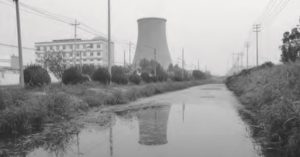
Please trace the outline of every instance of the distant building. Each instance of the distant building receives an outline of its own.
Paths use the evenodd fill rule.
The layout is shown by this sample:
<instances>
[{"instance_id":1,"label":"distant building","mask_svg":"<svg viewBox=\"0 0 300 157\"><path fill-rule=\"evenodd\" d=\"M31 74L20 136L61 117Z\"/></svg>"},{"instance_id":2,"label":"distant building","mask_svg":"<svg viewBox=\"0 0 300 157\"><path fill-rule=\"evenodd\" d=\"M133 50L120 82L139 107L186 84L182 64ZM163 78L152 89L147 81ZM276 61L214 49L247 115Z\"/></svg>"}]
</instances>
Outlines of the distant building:
<instances>
[{"instance_id":1,"label":"distant building","mask_svg":"<svg viewBox=\"0 0 300 157\"><path fill-rule=\"evenodd\" d=\"M35 46L37 58L37 62L41 62L45 52L52 52L50 53L62 52L65 62L68 66L75 65L80 65L81 63L84 65L108 66L108 54L107 39L103 37L97 37L95 38L90 40L74 39L70 39L54 40L50 42L39 42L35 43ZM113 65L114 61L114 44L112 41L111 46L111 62Z\"/></svg>"},{"instance_id":2,"label":"distant building","mask_svg":"<svg viewBox=\"0 0 300 157\"><path fill-rule=\"evenodd\" d=\"M0 61L0 85L9 85L18 84L19 80L19 57L14 55L10 56L1 56Z\"/></svg>"},{"instance_id":3,"label":"distant building","mask_svg":"<svg viewBox=\"0 0 300 157\"><path fill-rule=\"evenodd\" d=\"M19 57L14 55L10 56L1 56L0 61L0 69L5 69L18 70L19 68Z\"/></svg>"},{"instance_id":4,"label":"distant building","mask_svg":"<svg viewBox=\"0 0 300 157\"><path fill-rule=\"evenodd\" d=\"M11 55L11 60L10 61L12 70L13 69L19 69L19 57L14 55L12 57Z\"/></svg>"}]
</instances>

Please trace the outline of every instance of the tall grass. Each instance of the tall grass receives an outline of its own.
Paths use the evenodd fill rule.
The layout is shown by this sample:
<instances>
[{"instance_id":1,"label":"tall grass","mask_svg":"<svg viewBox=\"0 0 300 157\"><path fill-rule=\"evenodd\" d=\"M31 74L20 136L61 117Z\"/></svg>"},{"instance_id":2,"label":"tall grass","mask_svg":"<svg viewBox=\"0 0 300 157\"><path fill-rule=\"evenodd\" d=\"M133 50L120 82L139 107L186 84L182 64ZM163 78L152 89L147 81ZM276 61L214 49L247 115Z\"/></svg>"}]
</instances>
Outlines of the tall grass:
<instances>
[{"instance_id":1,"label":"tall grass","mask_svg":"<svg viewBox=\"0 0 300 157\"><path fill-rule=\"evenodd\" d=\"M154 83L142 85L126 86L122 86L118 88L102 89L93 92L91 91L84 94L80 96L90 107L97 107L103 105L108 105L123 104L128 103L128 102L137 100L139 98L152 96L158 94L182 89L203 84L208 82L204 81L188 81L186 82L172 82Z\"/></svg>"},{"instance_id":2,"label":"tall grass","mask_svg":"<svg viewBox=\"0 0 300 157\"><path fill-rule=\"evenodd\" d=\"M0 115L0 136L15 136L32 133L41 130L44 124L50 122L57 122L70 119L73 115L77 113L76 111L84 109L84 105L79 101L74 100L71 96L63 93L50 93L47 95L36 95L30 94L24 90L15 88L17 89L5 91L0 89L0 100L1 104Z\"/></svg>"},{"instance_id":3,"label":"tall grass","mask_svg":"<svg viewBox=\"0 0 300 157\"><path fill-rule=\"evenodd\" d=\"M264 152L267 152L271 150L280 152L281 156L293 157L300 156L300 64L277 65L265 64L263 66L244 71L227 79L226 83L229 89L230 89L239 97L240 101L244 104L245 108L241 110L241 114L244 119L252 125L252 134L262 146Z\"/></svg>"},{"instance_id":4,"label":"tall grass","mask_svg":"<svg viewBox=\"0 0 300 157\"><path fill-rule=\"evenodd\" d=\"M183 89L189 87L206 83L210 81L188 81L186 82L167 82L147 84L142 85L106 86L93 82L76 85L68 85L64 86L56 84L57 85L51 85L41 90L32 89L28 90L17 88L8 88L0 89L0 136L15 136L32 133L41 130L46 123L55 123L64 121L68 121L80 113L85 112L91 107L97 107L107 105L124 104L142 97L146 97L166 92Z\"/></svg>"}]
</instances>

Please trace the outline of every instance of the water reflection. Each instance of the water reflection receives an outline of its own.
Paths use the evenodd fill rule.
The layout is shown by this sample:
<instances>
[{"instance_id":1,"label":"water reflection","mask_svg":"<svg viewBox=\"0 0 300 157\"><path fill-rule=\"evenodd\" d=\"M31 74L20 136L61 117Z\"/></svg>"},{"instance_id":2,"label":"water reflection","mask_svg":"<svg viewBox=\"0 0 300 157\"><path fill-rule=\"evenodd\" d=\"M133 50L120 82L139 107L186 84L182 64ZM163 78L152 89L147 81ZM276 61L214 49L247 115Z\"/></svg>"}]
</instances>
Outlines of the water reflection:
<instances>
[{"instance_id":1,"label":"water reflection","mask_svg":"<svg viewBox=\"0 0 300 157\"><path fill-rule=\"evenodd\" d=\"M137 115L137 116L139 124L139 143L143 145L162 145L167 143L168 142L167 137L167 130L169 113L171 108L168 104L168 106L160 106L152 107L148 109L139 111Z\"/></svg>"},{"instance_id":2,"label":"water reflection","mask_svg":"<svg viewBox=\"0 0 300 157\"><path fill-rule=\"evenodd\" d=\"M112 124L109 129L109 142L110 152L110 156L113 157L113 129Z\"/></svg>"},{"instance_id":3,"label":"water reflection","mask_svg":"<svg viewBox=\"0 0 300 157\"><path fill-rule=\"evenodd\" d=\"M29 157L83 157L93 157L97 156L110 157L152 157L156 156L167 157L181 157L185 156L194 157L198 156L209 157L257 157L259 156L253 147L253 144L250 139L246 137L248 135L241 120L233 107L236 102L232 95L224 90L218 90L201 92L201 88L192 88L192 89L180 92L172 93L153 98L152 101L143 101L136 105L127 105L118 107L98 113L88 118L86 127L78 132L69 132L67 127L48 131L48 133L28 138L30 142L26 139L22 141L23 144L16 142L10 147L6 147L11 154L5 156L1 154L1 140L0 143L0 157L4 156ZM214 99L201 98L199 95L205 96L209 94L214 94ZM16 156L12 152L19 152ZM3 142L5 145L10 143Z\"/></svg>"},{"instance_id":4,"label":"water reflection","mask_svg":"<svg viewBox=\"0 0 300 157\"><path fill-rule=\"evenodd\" d=\"M182 121L184 124L185 114L185 103L183 103L182 108Z\"/></svg>"}]
</instances>

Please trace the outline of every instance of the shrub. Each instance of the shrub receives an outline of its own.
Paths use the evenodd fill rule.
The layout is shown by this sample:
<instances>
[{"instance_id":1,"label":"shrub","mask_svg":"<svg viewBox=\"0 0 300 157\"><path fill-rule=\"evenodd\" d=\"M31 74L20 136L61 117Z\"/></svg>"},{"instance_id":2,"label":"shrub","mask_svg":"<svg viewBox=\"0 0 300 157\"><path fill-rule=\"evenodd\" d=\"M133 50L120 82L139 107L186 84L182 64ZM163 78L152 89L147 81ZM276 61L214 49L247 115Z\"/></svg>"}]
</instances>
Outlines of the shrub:
<instances>
[{"instance_id":1,"label":"shrub","mask_svg":"<svg viewBox=\"0 0 300 157\"><path fill-rule=\"evenodd\" d=\"M238 97L245 107L241 109L241 114L244 119L253 126L259 126L257 127L251 127L252 136L262 145L262 150L265 151L271 146L274 150L279 150L287 156L299 156L299 144L300 138L299 134L300 128L300 122L299 118L300 110L299 98L300 90L300 66L296 64L276 65L269 62L260 66L250 69L242 71L242 72L227 78L226 83L229 89L231 89Z\"/></svg>"},{"instance_id":2,"label":"shrub","mask_svg":"<svg viewBox=\"0 0 300 157\"><path fill-rule=\"evenodd\" d=\"M85 82L89 80L89 78L81 74L80 70L76 67L72 67L64 71L62 78L62 82L65 84L76 84Z\"/></svg>"},{"instance_id":3,"label":"shrub","mask_svg":"<svg viewBox=\"0 0 300 157\"><path fill-rule=\"evenodd\" d=\"M128 84L128 78L126 74L126 69L120 66L113 66L112 69L112 82L119 84Z\"/></svg>"},{"instance_id":4,"label":"shrub","mask_svg":"<svg viewBox=\"0 0 300 157\"><path fill-rule=\"evenodd\" d=\"M82 73L89 76L90 77L92 77L95 71L96 71L96 67L93 65L83 65L82 68Z\"/></svg>"},{"instance_id":5,"label":"shrub","mask_svg":"<svg viewBox=\"0 0 300 157\"><path fill-rule=\"evenodd\" d=\"M7 93L8 98L6 98L6 107L4 110L0 110L0 136L5 135L18 135L32 133L40 130L45 122L59 122L59 121L71 118L73 114L78 113L78 111L86 110L88 106L78 100L72 98L72 97L62 93L51 93L47 95L43 96L32 96L19 95L21 94L15 95L12 90Z\"/></svg>"},{"instance_id":6,"label":"shrub","mask_svg":"<svg viewBox=\"0 0 300 157\"><path fill-rule=\"evenodd\" d=\"M133 83L138 85L139 84L141 83L142 79L138 74L134 73L129 76L129 81Z\"/></svg>"},{"instance_id":7,"label":"shrub","mask_svg":"<svg viewBox=\"0 0 300 157\"><path fill-rule=\"evenodd\" d=\"M173 81L184 81L183 77L182 76L182 71L175 71L171 78Z\"/></svg>"},{"instance_id":8,"label":"shrub","mask_svg":"<svg viewBox=\"0 0 300 157\"><path fill-rule=\"evenodd\" d=\"M205 73L201 72L203 71L197 70L193 70L192 74L194 78L195 79L199 80L207 78L206 77Z\"/></svg>"},{"instance_id":9,"label":"shrub","mask_svg":"<svg viewBox=\"0 0 300 157\"><path fill-rule=\"evenodd\" d=\"M72 108L71 104L72 102L69 96L65 94L59 93L55 94L51 94L43 98L42 105L45 106L47 113L47 117L52 120L58 120L68 118L70 118Z\"/></svg>"},{"instance_id":10,"label":"shrub","mask_svg":"<svg viewBox=\"0 0 300 157\"><path fill-rule=\"evenodd\" d=\"M5 109L7 107L12 106L19 105L24 101L28 99L28 95L25 90L26 89L14 88L12 89L6 89L0 90L0 111Z\"/></svg>"},{"instance_id":11,"label":"shrub","mask_svg":"<svg viewBox=\"0 0 300 157\"><path fill-rule=\"evenodd\" d=\"M9 97L7 100L6 108L5 109L0 111L0 136L2 135L6 135L6 136L23 134L30 133L37 130L41 129L42 124L44 120L45 114L45 110L41 109L43 108L39 103L39 99L34 98L26 97L26 101L23 97L24 95L19 97L14 95L11 91L10 91L8 95Z\"/></svg>"},{"instance_id":12,"label":"shrub","mask_svg":"<svg viewBox=\"0 0 300 157\"><path fill-rule=\"evenodd\" d=\"M24 71L24 81L26 85L26 86L35 87L40 87L47 84L51 83L51 79L49 74L46 69L45 69L38 65L30 65L26 67Z\"/></svg>"},{"instance_id":13,"label":"shrub","mask_svg":"<svg viewBox=\"0 0 300 157\"><path fill-rule=\"evenodd\" d=\"M104 84L109 84L111 77L107 69L108 68L100 67L94 72L94 73L92 77L93 80L96 81L97 81Z\"/></svg>"},{"instance_id":14,"label":"shrub","mask_svg":"<svg viewBox=\"0 0 300 157\"><path fill-rule=\"evenodd\" d=\"M161 82L169 80L168 79L168 74L159 63L157 63L156 68L156 74L155 81L160 81Z\"/></svg>"},{"instance_id":15,"label":"shrub","mask_svg":"<svg viewBox=\"0 0 300 157\"><path fill-rule=\"evenodd\" d=\"M143 72L141 75L142 80L147 83L150 83L152 80L149 73Z\"/></svg>"}]
</instances>

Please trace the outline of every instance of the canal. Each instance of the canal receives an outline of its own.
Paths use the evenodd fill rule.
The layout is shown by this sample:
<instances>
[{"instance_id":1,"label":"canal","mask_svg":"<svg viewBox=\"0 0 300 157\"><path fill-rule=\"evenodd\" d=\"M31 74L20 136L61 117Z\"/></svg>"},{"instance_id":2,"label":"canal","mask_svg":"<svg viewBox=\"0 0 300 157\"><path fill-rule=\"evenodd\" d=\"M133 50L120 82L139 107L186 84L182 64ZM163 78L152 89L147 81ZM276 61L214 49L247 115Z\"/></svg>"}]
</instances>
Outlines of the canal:
<instances>
[{"instance_id":1,"label":"canal","mask_svg":"<svg viewBox=\"0 0 300 157\"><path fill-rule=\"evenodd\" d=\"M100 156L103 157L256 157L260 156L259 147L254 143L249 134L247 125L240 119L237 109L240 105L233 94L227 90L225 86L221 84L213 84L194 87L185 90L158 95L153 97L145 98L131 104L120 106L109 107L99 113L104 114L108 117L109 121L106 125L100 125L96 123L86 123L85 127L78 134L73 136L64 146L60 146L56 149L49 150L42 146L33 150L26 155L28 157L47 157L54 156L73 157L77 156L92 157Z\"/></svg>"}]
</instances>

